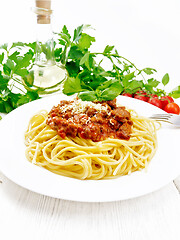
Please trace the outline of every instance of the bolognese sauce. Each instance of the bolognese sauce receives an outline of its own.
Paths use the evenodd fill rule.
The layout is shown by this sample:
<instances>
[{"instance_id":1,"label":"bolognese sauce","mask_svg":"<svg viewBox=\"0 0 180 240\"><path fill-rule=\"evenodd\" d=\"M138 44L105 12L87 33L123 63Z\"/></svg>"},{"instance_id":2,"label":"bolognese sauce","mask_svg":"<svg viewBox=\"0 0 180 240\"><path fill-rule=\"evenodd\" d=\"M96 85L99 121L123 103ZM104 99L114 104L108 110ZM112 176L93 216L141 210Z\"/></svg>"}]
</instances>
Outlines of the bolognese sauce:
<instances>
[{"instance_id":1,"label":"bolognese sauce","mask_svg":"<svg viewBox=\"0 0 180 240\"><path fill-rule=\"evenodd\" d=\"M74 137L78 136L84 139L90 139L95 142L101 141L107 138L113 138L129 140L131 132L131 128L133 124L130 113L122 106L117 106L116 99L111 101L95 102L91 102L83 101L79 99L77 99L70 101L63 100L57 105L52 108L48 115L47 124L60 135L61 138L70 137Z\"/></svg>"}]
</instances>

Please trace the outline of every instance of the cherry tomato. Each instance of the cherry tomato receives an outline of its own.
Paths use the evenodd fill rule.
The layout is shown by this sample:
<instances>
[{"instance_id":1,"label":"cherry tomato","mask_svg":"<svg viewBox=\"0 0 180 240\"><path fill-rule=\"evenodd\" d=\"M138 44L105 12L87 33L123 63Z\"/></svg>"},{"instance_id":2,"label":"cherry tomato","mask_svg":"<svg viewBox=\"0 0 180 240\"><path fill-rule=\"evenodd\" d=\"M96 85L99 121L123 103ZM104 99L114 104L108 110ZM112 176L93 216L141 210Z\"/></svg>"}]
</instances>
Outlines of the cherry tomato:
<instances>
[{"instance_id":1,"label":"cherry tomato","mask_svg":"<svg viewBox=\"0 0 180 240\"><path fill-rule=\"evenodd\" d=\"M171 102L167 104L164 109L167 113L180 114L180 109L179 105L173 102Z\"/></svg>"},{"instance_id":2,"label":"cherry tomato","mask_svg":"<svg viewBox=\"0 0 180 240\"><path fill-rule=\"evenodd\" d=\"M157 107L162 109L162 103L160 99L159 101L159 99L155 97L156 98L151 98L148 100L148 104L149 103Z\"/></svg>"},{"instance_id":3,"label":"cherry tomato","mask_svg":"<svg viewBox=\"0 0 180 240\"><path fill-rule=\"evenodd\" d=\"M147 102L149 99L149 97L148 97L146 92L140 91L139 91L134 94L134 98Z\"/></svg>"},{"instance_id":4,"label":"cherry tomato","mask_svg":"<svg viewBox=\"0 0 180 240\"><path fill-rule=\"evenodd\" d=\"M158 95L154 94L150 94L150 96L149 94L150 98L158 98Z\"/></svg>"},{"instance_id":5,"label":"cherry tomato","mask_svg":"<svg viewBox=\"0 0 180 240\"><path fill-rule=\"evenodd\" d=\"M162 96L161 99L162 105L162 109L164 109L167 104L173 102L174 102L173 98L169 96Z\"/></svg>"},{"instance_id":6,"label":"cherry tomato","mask_svg":"<svg viewBox=\"0 0 180 240\"><path fill-rule=\"evenodd\" d=\"M132 94L128 93L124 93L122 94L123 96L132 97Z\"/></svg>"}]
</instances>

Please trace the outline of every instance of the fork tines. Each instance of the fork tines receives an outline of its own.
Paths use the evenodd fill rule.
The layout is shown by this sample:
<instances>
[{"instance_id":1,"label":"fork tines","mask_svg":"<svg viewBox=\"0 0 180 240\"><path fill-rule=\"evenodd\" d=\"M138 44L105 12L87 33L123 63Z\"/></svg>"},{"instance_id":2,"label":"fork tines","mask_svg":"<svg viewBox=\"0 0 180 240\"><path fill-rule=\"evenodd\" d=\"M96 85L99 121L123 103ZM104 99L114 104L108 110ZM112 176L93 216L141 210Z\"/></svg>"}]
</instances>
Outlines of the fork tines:
<instances>
[{"instance_id":1,"label":"fork tines","mask_svg":"<svg viewBox=\"0 0 180 240\"><path fill-rule=\"evenodd\" d=\"M172 114L155 114L153 115L149 118L156 119L162 119L167 120L174 115Z\"/></svg>"}]
</instances>

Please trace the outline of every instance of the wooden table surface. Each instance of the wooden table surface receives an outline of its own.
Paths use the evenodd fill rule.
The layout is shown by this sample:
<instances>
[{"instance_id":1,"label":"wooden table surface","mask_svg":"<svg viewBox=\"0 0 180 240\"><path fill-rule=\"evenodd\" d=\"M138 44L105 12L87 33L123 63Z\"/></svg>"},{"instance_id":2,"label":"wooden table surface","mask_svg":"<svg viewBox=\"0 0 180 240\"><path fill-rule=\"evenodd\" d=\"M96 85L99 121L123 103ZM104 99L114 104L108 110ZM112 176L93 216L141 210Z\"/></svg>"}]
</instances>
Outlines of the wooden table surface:
<instances>
[{"instance_id":1,"label":"wooden table surface","mask_svg":"<svg viewBox=\"0 0 180 240\"><path fill-rule=\"evenodd\" d=\"M180 223L180 177L179 177L158 191L134 199L105 203L86 203L57 199L38 194L25 189L17 185L8 179L2 174L0 174L0 239L5 240L17 239L36 240L57 240L61 239L65 240L78 239L91 239L98 240L103 239L121 240L119 239L132 240L154 240L158 239L169 240L176 240L180 239L180 233L179 229Z\"/></svg>"}]
</instances>

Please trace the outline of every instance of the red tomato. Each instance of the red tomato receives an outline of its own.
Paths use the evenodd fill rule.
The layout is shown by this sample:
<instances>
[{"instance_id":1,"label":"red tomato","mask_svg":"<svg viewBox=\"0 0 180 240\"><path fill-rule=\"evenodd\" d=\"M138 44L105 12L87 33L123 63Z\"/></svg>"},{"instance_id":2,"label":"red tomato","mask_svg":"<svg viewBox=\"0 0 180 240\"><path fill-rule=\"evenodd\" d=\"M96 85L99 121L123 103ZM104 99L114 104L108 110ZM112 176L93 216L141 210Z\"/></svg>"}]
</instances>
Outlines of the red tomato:
<instances>
[{"instance_id":1,"label":"red tomato","mask_svg":"<svg viewBox=\"0 0 180 240\"><path fill-rule=\"evenodd\" d=\"M128 93L124 93L122 94L123 96L132 97L132 94Z\"/></svg>"},{"instance_id":2,"label":"red tomato","mask_svg":"<svg viewBox=\"0 0 180 240\"><path fill-rule=\"evenodd\" d=\"M179 105L173 102L171 102L167 104L164 109L167 113L180 114L180 107L178 106Z\"/></svg>"},{"instance_id":3,"label":"red tomato","mask_svg":"<svg viewBox=\"0 0 180 240\"><path fill-rule=\"evenodd\" d=\"M158 98L158 95L154 94L150 94L150 98Z\"/></svg>"},{"instance_id":4,"label":"red tomato","mask_svg":"<svg viewBox=\"0 0 180 240\"><path fill-rule=\"evenodd\" d=\"M150 98L148 102L149 103L157 107L162 109L162 104L160 99L159 101L159 99L155 97L156 98Z\"/></svg>"},{"instance_id":5,"label":"red tomato","mask_svg":"<svg viewBox=\"0 0 180 240\"><path fill-rule=\"evenodd\" d=\"M142 91L139 91L135 93L134 98L147 102L149 99L150 98L146 95L148 94Z\"/></svg>"},{"instance_id":6,"label":"red tomato","mask_svg":"<svg viewBox=\"0 0 180 240\"><path fill-rule=\"evenodd\" d=\"M173 98L169 96L162 96L161 99L162 105L162 109L164 109L167 104L173 102L174 102Z\"/></svg>"}]
</instances>

